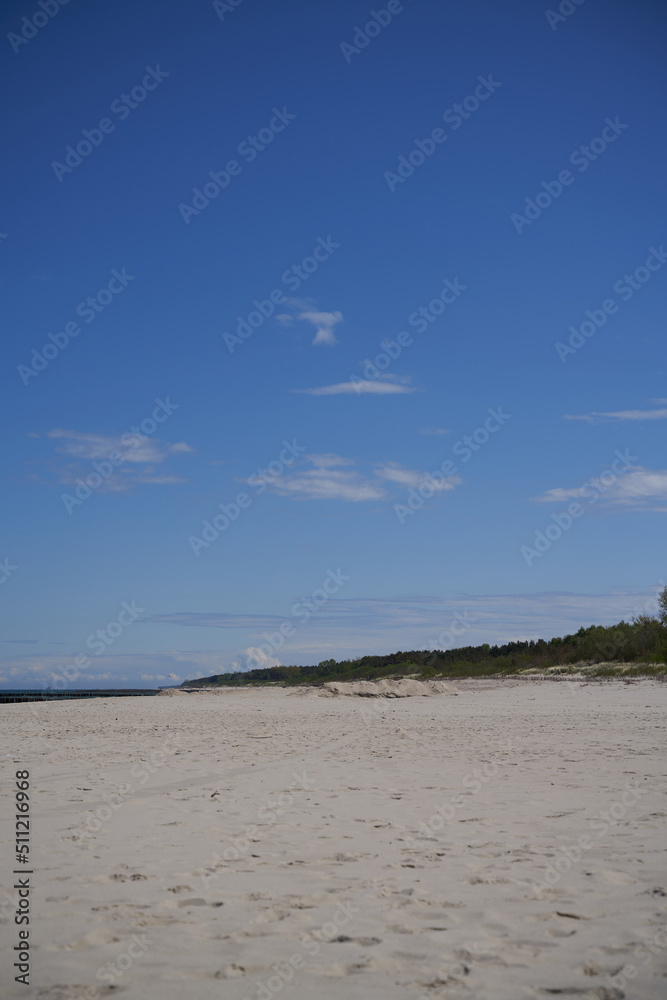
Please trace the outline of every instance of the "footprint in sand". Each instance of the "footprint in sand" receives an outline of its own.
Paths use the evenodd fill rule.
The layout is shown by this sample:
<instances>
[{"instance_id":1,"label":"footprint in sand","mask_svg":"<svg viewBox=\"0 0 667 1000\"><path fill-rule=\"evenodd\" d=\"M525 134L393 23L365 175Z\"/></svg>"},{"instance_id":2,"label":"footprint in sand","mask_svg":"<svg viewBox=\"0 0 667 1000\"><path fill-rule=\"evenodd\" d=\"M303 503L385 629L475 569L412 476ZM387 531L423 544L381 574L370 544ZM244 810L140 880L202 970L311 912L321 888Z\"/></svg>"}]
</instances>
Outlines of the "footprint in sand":
<instances>
[{"instance_id":1,"label":"footprint in sand","mask_svg":"<svg viewBox=\"0 0 667 1000\"><path fill-rule=\"evenodd\" d=\"M225 966L217 972L215 974L215 978L220 979L227 979L240 977L245 975L246 971L244 967L233 963Z\"/></svg>"},{"instance_id":2,"label":"footprint in sand","mask_svg":"<svg viewBox=\"0 0 667 1000\"><path fill-rule=\"evenodd\" d=\"M363 947L368 947L382 943L381 939L373 937L365 937L351 938L345 935L338 935L337 937L330 939L330 943L351 943Z\"/></svg>"}]
</instances>

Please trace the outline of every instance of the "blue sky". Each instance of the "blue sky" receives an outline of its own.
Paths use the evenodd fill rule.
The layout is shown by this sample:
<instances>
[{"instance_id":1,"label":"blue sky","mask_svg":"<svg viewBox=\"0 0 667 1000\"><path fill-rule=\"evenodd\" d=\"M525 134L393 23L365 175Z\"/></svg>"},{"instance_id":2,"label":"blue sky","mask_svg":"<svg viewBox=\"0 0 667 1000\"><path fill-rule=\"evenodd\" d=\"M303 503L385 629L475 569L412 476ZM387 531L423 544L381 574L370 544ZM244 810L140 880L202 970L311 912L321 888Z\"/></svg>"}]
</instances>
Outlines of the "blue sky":
<instances>
[{"instance_id":1,"label":"blue sky","mask_svg":"<svg viewBox=\"0 0 667 1000\"><path fill-rule=\"evenodd\" d=\"M1 545L2 687L153 685L232 668L554 635L646 610L665 573L664 528L667 499L664 310L667 271L664 174L665 11L661 4L588 1L548 7L525 0L367 4L357 2L115 3L12 3L2 13L5 156L0 236L5 364L4 523Z\"/></svg>"}]
</instances>

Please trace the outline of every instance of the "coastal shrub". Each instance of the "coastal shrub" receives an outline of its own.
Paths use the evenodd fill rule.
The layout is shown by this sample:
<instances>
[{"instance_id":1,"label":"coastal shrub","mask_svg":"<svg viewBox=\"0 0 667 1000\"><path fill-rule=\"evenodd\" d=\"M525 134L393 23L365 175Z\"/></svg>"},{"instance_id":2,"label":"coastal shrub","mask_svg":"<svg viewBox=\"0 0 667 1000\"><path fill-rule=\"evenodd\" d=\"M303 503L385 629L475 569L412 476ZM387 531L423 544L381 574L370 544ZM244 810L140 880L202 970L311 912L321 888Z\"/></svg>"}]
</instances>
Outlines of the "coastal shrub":
<instances>
[{"instance_id":1,"label":"coastal shrub","mask_svg":"<svg viewBox=\"0 0 667 1000\"><path fill-rule=\"evenodd\" d=\"M623 620L611 626L582 626L576 633L554 638L512 642L491 646L487 644L449 649L401 651L391 654L362 656L356 659L339 661L330 658L311 666L280 666L216 675L183 683L186 687L278 684L320 684L330 680L374 680L384 677L420 676L467 677L491 676L529 670L545 671L549 668L585 663L602 665L599 676L615 675L610 663L637 663L637 670L663 675L659 667L667 662L667 586L657 601L659 612L657 618L642 613L628 622Z\"/></svg>"}]
</instances>

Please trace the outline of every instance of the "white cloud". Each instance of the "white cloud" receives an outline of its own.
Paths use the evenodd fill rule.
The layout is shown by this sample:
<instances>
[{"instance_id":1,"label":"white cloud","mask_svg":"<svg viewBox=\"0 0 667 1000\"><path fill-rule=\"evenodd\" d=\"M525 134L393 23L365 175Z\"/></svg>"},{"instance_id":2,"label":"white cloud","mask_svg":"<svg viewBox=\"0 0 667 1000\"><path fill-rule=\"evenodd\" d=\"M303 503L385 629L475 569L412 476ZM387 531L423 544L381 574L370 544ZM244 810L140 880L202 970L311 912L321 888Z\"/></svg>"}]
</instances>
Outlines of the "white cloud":
<instances>
[{"instance_id":1,"label":"white cloud","mask_svg":"<svg viewBox=\"0 0 667 1000\"><path fill-rule=\"evenodd\" d=\"M349 465L354 465L354 461L343 457L334 453L326 453L324 454L311 454L304 457L308 458L315 466L325 467Z\"/></svg>"},{"instance_id":2,"label":"white cloud","mask_svg":"<svg viewBox=\"0 0 667 1000\"><path fill-rule=\"evenodd\" d=\"M316 309L316 300L312 298L306 298L304 299L292 297L288 297L284 300L288 306L301 311L308 311Z\"/></svg>"},{"instance_id":3,"label":"white cloud","mask_svg":"<svg viewBox=\"0 0 667 1000\"><path fill-rule=\"evenodd\" d=\"M667 507L653 505L667 502L667 470L652 470L636 467L619 476L608 486L599 480L592 479L590 484L573 488L554 488L535 498L536 503L561 503L572 500L584 499L590 501L594 496L598 496L596 503L610 504L622 509L634 511L639 510L651 510L659 512L667 512ZM591 485L597 490L594 494Z\"/></svg>"},{"instance_id":4,"label":"white cloud","mask_svg":"<svg viewBox=\"0 0 667 1000\"><path fill-rule=\"evenodd\" d=\"M446 429L435 427L426 428L420 429L419 433L425 435L445 435L451 432Z\"/></svg>"},{"instance_id":5,"label":"white cloud","mask_svg":"<svg viewBox=\"0 0 667 1000\"><path fill-rule=\"evenodd\" d=\"M284 327L291 326L295 318L309 323L315 327L316 333L312 342L315 346L320 345L335 346L338 342L333 329L345 319L340 311L330 311L318 310L315 299L302 299L287 297L284 302L295 311L295 314L286 312L278 314L275 318L280 325Z\"/></svg>"},{"instance_id":6,"label":"white cloud","mask_svg":"<svg viewBox=\"0 0 667 1000\"><path fill-rule=\"evenodd\" d=\"M73 430L53 429L47 433L47 437L61 441L61 445L57 448L58 452L87 460L96 460L105 458L113 451L118 452L124 462L138 463L161 462L165 461L170 453L193 452L193 448L185 442L179 442L171 445L158 439L132 434L117 436L79 432ZM122 442L125 437L127 443Z\"/></svg>"},{"instance_id":7,"label":"white cloud","mask_svg":"<svg viewBox=\"0 0 667 1000\"><path fill-rule=\"evenodd\" d=\"M359 473L352 471L343 471L335 466L355 464L349 460L333 455L312 455L308 457L314 468L280 476L272 484L273 492L299 500L341 500L349 502L357 502L383 499L386 495L384 489L373 481L364 479Z\"/></svg>"},{"instance_id":8,"label":"white cloud","mask_svg":"<svg viewBox=\"0 0 667 1000\"><path fill-rule=\"evenodd\" d=\"M73 687L129 686L133 687L150 686L162 683L175 684L186 678L211 675L225 670L228 657L216 651L177 651L134 653L115 655L109 654L94 658L94 669L82 671L72 682ZM62 683L62 667L71 668L75 653L73 649L70 654L54 653L19 655L0 661L0 685L32 687L47 684ZM175 673L168 673L170 666Z\"/></svg>"},{"instance_id":9,"label":"white cloud","mask_svg":"<svg viewBox=\"0 0 667 1000\"><path fill-rule=\"evenodd\" d=\"M336 454L326 453L303 456L313 467L282 475L274 480L270 487L273 492L299 500L342 500L348 502L357 502L388 499L388 494L383 484L378 480L408 488L430 487L435 494L451 491L463 481L457 476L444 477L439 475L432 479L429 473L408 468L395 461L390 461L377 465L374 469L375 479L369 479L350 467L355 465L354 461Z\"/></svg>"},{"instance_id":10,"label":"white cloud","mask_svg":"<svg viewBox=\"0 0 667 1000\"><path fill-rule=\"evenodd\" d=\"M191 453L195 450L188 443L183 441L172 444L159 439L140 434L106 435L57 428L49 431L46 436L57 442L56 451L59 455L68 456L76 461L57 466L57 472L61 483L72 484L81 476L94 470L81 463L107 460L112 452L117 455L115 472L103 481L100 491L112 493L125 492L137 483L149 483L155 485L172 485L188 481L178 474L155 471L154 466L166 462L170 456Z\"/></svg>"},{"instance_id":11,"label":"white cloud","mask_svg":"<svg viewBox=\"0 0 667 1000\"><path fill-rule=\"evenodd\" d=\"M293 389L292 392L317 396L341 394L355 395L366 394L386 395L391 394L409 394L418 390L409 384L410 379L391 376L385 376L379 380L356 379L346 382L306 389Z\"/></svg>"},{"instance_id":12,"label":"white cloud","mask_svg":"<svg viewBox=\"0 0 667 1000\"><path fill-rule=\"evenodd\" d=\"M377 476L386 480L398 483L404 486L415 488L428 485L436 492L446 492L452 490L462 482L458 476L454 476L432 479L428 473L410 469L403 466L396 462L389 462L376 468L375 472Z\"/></svg>"},{"instance_id":13,"label":"white cloud","mask_svg":"<svg viewBox=\"0 0 667 1000\"><path fill-rule=\"evenodd\" d=\"M265 651L257 647L250 646L240 652L237 657L229 666L229 671L247 671L249 670L280 666L280 662L277 658L268 656Z\"/></svg>"},{"instance_id":14,"label":"white cloud","mask_svg":"<svg viewBox=\"0 0 667 1000\"><path fill-rule=\"evenodd\" d=\"M603 412L599 412L595 411L589 414L579 415L564 414L564 419L573 420L581 420L593 423L608 421L632 421L655 420L667 419L667 409L658 409L654 410L634 410ZM657 400L654 402L666 402L663 400Z\"/></svg>"},{"instance_id":15,"label":"white cloud","mask_svg":"<svg viewBox=\"0 0 667 1000\"><path fill-rule=\"evenodd\" d=\"M344 319L341 311L329 312L309 310L300 313L298 318L309 322L316 327L316 335L312 342L313 345L320 345L335 346L338 342L334 332L334 327Z\"/></svg>"}]
</instances>

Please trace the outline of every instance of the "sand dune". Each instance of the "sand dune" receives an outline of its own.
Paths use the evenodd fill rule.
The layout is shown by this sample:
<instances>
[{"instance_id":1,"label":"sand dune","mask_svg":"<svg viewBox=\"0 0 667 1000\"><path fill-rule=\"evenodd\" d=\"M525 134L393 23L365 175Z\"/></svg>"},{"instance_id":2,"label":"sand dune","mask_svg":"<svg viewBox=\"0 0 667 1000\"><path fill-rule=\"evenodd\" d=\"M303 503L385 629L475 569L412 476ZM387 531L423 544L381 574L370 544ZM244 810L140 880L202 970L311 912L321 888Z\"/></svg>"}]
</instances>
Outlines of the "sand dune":
<instances>
[{"instance_id":1,"label":"sand dune","mask_svg":"<svg viewBox=\"0 0 667 1000\"><path fill-rule=\"evenodd\" d=\"M148 1000L268 999L279 994L294 1000L405 1000L427 998L530 1000L561 994L610 1000L663 998L667 992L667 915L664 754L666 687L657 683L457 682L458 697L293 697L289 690L228 690L220 697L201 695L1 706L6 782L17 766L30 768L33 791L33 972L31 988L10 983L5 996L57 1000L119 996ZM11 857L4 851L2 898L12 894ZM2 937L12 945L13 923L4 924ZM3 843L8 843L10 816L2 820Z\"/></svg>"},{"instance_id":2,"label":"sand dune","mask_svg":"<svg viewBox=\"0 0 667 1000\"><path fill-rule=\"evenodd\" d=\"M444 694L457 694L452 685L441 681L425 681L409 678L402 678L397 680L385 679L377 681L331 682L324 683L317 693L326 694L367 697L397 698L408 697L426 697Z\"/></svg>"}]
</instances>

